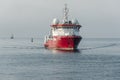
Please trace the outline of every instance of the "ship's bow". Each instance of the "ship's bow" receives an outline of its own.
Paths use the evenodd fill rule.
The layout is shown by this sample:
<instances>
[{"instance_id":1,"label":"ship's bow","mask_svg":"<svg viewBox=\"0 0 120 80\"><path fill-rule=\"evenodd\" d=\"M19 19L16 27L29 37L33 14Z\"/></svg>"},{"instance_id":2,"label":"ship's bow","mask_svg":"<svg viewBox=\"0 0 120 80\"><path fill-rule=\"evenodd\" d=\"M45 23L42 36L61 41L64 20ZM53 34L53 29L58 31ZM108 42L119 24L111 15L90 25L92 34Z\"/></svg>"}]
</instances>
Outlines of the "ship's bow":
<instances>
[{"instance_id":1,"label":"ship's bow","mask_svg":"<svg viewBox=\"0 0 120 80\"><path fill-rule=\"evenodd\" d=\"M82 38L81 36L62 36L61 38L60 36L58 40L57 38L57 45L58 49L67 50L76 50L77 49L80 42Z\"/></svg>"}]
</instances>

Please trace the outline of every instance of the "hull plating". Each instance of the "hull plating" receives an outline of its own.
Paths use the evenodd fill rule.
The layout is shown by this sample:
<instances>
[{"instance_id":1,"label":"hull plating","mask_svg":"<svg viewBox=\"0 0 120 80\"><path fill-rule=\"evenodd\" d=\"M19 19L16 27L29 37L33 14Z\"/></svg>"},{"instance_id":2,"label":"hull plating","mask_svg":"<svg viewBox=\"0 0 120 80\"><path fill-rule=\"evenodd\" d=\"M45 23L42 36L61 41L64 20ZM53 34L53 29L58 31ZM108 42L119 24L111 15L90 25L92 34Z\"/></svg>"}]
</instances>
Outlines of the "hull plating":
<instances>
[{"instance_id":1,"label":"hull plating","mask_svg":"<svg viewBox=\"0 0 120 80\"><path fill-rule=\"evenodd\" d=\"M46 43L44 45L46 48L53 49L68 50L73 50L77 49L78 46L82 38L79 36L55 36L46 41Z\"/></svg>"}]
</instances>

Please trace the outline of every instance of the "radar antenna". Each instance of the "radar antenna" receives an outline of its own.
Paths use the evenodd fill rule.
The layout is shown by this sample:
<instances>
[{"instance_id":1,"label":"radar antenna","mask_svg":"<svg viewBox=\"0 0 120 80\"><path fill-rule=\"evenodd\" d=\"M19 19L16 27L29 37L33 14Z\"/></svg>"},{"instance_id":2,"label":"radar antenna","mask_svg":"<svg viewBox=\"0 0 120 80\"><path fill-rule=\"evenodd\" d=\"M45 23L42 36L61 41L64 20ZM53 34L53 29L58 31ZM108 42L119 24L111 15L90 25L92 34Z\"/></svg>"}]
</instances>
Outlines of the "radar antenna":
<instances>
[{"instance_id":1,"label":"radar antenna","mask_svg":"<svg viewBox=\"0 0 120 80\"><path fill-rule=\"evenodd\" d=\"M63 22L66 23L68 22L68 15L69 9L67 8L67 4L65 4L64 13Z\"/></svg>"}]
</instances>

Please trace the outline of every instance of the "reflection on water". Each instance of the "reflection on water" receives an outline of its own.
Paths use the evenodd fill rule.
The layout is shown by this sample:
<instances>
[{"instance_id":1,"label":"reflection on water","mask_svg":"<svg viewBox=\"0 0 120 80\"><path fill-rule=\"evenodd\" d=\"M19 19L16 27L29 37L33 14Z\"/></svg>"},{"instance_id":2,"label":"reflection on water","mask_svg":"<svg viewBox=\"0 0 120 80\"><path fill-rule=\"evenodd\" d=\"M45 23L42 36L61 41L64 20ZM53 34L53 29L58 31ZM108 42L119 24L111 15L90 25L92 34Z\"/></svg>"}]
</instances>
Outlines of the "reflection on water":
<instances>
[{"instance_id":1,"label":"reflection on water","mask_svg":"<svg viewBox=\"0 0 120 80\"><path fill-rule=\"evenodd\" d=\"M78 53L82 52L78 49L74 49L76 50L50 50L54 53Z\"/></svg>"}]
</instances>

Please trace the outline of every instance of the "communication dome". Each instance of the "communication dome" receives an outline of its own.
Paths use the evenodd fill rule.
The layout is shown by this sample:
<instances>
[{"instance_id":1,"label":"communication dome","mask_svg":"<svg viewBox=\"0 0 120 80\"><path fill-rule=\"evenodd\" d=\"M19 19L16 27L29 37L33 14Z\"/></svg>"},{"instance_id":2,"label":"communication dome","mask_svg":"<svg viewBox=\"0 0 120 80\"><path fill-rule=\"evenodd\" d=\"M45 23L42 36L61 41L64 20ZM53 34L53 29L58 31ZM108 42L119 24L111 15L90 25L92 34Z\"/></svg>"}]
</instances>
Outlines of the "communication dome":
<instances>
[{"instance_id":1,"label":"communication dome","mask_svg":"<svg viewBox=\"0 0 120 80\"><path fill-rule=\"evenodd\" d=\"M72 24L79 24L79 23L77 19L73 19L72 22Z\"/></svg>"},{"instance_id":2,"label":"communication dome","mask_svg":"<svg viewBox=\"0 0 120 80\"><path fill-rule=\"evenodd\" d=\"M59 23L59 20L55 18L55 20L54 18L52 24L54 24L54 25Z\"/></svg>"}]
</instances>

